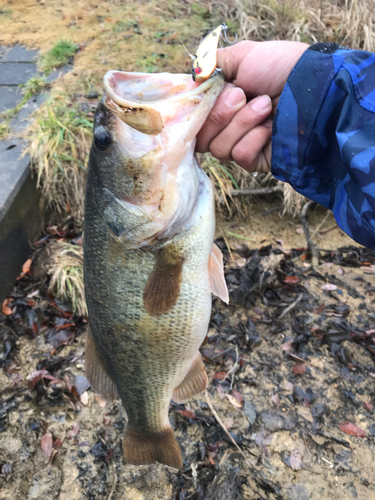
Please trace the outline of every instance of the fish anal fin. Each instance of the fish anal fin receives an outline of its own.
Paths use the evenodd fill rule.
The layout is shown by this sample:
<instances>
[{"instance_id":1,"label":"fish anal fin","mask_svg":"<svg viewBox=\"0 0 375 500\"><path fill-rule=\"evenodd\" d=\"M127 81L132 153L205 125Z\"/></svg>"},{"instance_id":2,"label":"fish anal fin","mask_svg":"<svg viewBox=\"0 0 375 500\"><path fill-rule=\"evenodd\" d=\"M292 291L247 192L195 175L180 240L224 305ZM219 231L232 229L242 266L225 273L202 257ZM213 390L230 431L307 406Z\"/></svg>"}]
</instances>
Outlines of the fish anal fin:
<instances>
[{"instance_id":1,"label":"fish anal fin","mask_svg":"<svg viewBox=\"0 0 375 500\"><path fill-rule=\"evenodd\" d=\"M229 304L229 295L227 286L224 275L223 257L221 252L217 245L213 244L208 264L210 285L212 293L217 296L226 303Z\"/></svg>"},{"instance_id":2,"label":"fish anal fin","mask_svg":"<svg viewBox=\"0 0 375 500\"><path fill-rule=\"evenodd\" d=\"M173 431L171 427L159 432L152 433L137 431L128 427L125 432L123 443L123 448L125 457L128 462L135 465L145 465L157 462L174 468L181 469L183 464L182 463L181 451Z\"/></svg>"},{"instance_id":3,"label":"fish anal fin","mask_svg":"<svg viewBox=\"0 0 375 500\"><path fill-rule=\"evenodd\" d=\"M200 353L198 353L193 362L187 374L184 379L179 386L174 389L172 397L173 401L178 403L182 403L187 401L193 397L203 392L207 387L208 382L208 378L205 369Z\"/></svg>"},{"instance_id":4,"label":"fish anal fin","mask_svg":"<svg viewBox=\"0 0 375 500\"><path fill-rule=\"evenodd\" d=\"M169 312L177 302L179 297L182 277L182 271L184 259L173 247L165 248L158 252L157 258L153 269L149 277L144 290L143 298L144 306L148 314L152 316L158 316Z\"/></svg>"},{"instance_id":5,"label":"fish anal fin","mask_svg":"<svg viewBox=\"0 0 375 500\"><path fill-rule=\"evenodd\" d=\"M114 401L118 397L116 388L113 380L108 373L103 363L99 357L90 328L87 329L86 345L85 360L86 376L92 387L101 397L110 402Z\"/></svg>"}]
</instances>

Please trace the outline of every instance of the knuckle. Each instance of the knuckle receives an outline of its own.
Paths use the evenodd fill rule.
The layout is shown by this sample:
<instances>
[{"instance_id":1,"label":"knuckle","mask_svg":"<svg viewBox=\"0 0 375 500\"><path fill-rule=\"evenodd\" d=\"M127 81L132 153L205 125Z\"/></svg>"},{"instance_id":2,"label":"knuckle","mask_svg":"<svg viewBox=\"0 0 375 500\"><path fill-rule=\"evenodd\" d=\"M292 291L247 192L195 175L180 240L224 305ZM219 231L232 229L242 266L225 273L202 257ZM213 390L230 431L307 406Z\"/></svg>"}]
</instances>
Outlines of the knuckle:
<instances>
[{"instance_id":1,"label":"knuckle","mask_svg":"<svg viewBox=\"0 0 375 500\"><path fill-rule=\"evenodd\" d=\"M253 156L252 152L242 144L240 143L233 148L231 156L235 162L242 166L246 165L251 164Z\"/></svg>"},{"instance_id":2,"label":"knuckle","mask_svg":"<svg viewBox=\"0 0 375 500\"><path fill-rule=\"evenodd\" d=\"M215 127L220 128L229 120L231 112L229 109L221 108L217 108L219 109L213 109L211 112L210 117L210 121Z\"/></svg>"}]
</instances>

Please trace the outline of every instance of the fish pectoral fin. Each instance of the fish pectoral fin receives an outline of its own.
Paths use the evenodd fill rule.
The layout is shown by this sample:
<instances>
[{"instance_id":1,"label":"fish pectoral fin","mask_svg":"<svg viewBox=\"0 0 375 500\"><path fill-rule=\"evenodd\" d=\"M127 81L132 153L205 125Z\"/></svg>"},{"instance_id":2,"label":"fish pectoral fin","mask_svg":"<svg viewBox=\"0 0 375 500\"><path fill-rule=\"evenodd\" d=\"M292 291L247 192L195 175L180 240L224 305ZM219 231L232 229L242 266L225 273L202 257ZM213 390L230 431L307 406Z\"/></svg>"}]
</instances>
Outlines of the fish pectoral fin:
<instances>
[{"instance_id":1,"label":"fish pectoral fin","mask_svg":"<svg viewBox=\"0 0 375 500\"><path fill-rule=\"evenodd\" d=\"M149 277L144 290L143 299L145 309L150 316L158 316L166 313L171 310L178 300L180 292L182 276L182 271L184 259L172 246L162 248L158 253L154 267Z\"/></svg>"},{"instance_id":2,"label":"fish pectoral fin","mask_svg":"<svg viewBox=\"0 0 375 500\"><path fill-rule=\"evenodd\" d=\"M183 464L182 461L181 452L174 433L171 427L159 432L149 432L137 431L128 427L125 432L123 443L124 454L127 461L132 464L139 465L146 465L158 462L174 468L181 469Z\"/></svg>"},{"instance_id":3,"label":"fish pectoral fin","mask_svg":"<svg viewBox=\"0 0 375 500\"><path fill-rule=\"evenodd\" d=\"M223 258L222 253L215 243L213 245L208 264L210 285L212 293L217 296L226 303L229 304L229 295L227 285L225 279L224 273Z\"/></svg>"},{"instance_id":4,"label":"fish pectoral fin","mask_svg":"<svg viewBox=\"0 0 375 500\"><path fill-rule=\"evenodd\" d=\"M92 334L89 327L87 331L86 343L85 362L86 376L92 387L101 397L110 402L114 401L118 397L116 388L113 380L108 373L103 363L99 357Z\"/></svg>"},{"instance_id":5,"label":"fish pectoral fin","mask_svg":"<svg viewBox=\"0 0 375 500\"><path fill-rule=\"evenodd\" d=\"M208 382L208 378L205 369L200 353L198 353L193 362L184 380L180 384L179 386L174 389L172 397L173 401L179 403L183 403L203 392L207 387Z\"/></svg>"}]
</instances>

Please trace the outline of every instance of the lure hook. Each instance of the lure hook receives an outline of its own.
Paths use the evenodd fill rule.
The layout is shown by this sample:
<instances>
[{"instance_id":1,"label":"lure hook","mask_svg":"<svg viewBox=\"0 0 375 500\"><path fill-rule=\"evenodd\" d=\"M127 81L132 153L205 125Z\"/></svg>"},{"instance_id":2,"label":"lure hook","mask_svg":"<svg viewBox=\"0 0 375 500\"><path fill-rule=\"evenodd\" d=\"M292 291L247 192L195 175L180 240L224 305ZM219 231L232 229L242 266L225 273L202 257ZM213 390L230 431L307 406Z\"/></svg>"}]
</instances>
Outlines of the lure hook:
<instances>
[{"instance_id":1,"label":"lure hook","mask_svg":"<svg viewBox=\"0 0 375 500\"><path fill-rule=\"evenodd\" d=\"M222 35L221 33L220 37L223 42L232 45L230 44L234 44L238 41L238 37L236 33L235 36L235 40L231 42L231 41L228 40L227 33L228 27L224 22L221 26L222 30Z\"/></svg>"}]
</instances>

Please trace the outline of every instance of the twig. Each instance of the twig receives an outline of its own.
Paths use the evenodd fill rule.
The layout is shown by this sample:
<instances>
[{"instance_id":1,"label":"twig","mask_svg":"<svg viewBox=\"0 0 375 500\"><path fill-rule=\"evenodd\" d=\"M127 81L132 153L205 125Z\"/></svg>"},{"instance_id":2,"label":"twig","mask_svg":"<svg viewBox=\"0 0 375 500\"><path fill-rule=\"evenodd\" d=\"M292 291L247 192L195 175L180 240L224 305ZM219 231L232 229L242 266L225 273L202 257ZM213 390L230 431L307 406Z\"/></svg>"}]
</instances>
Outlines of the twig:
<instances>
[{"instance_id":1,"label":"twig","mask_svg":"<svg viewBox=\"0 0 375 500\"><path fill-rule=\"evenodd\" d=\"M283 317L295 307L301 300L303 296L303 293L300 293L300 294L296 300L285 309L282 312L278 318L279 319L281 319Z\"/></svg>"},{"instance_id":2,"label":"twig","mask_svg":"<svg viewBox=\"0 0 375 500\"><path fill-rule=\"evenodd\" d=\"M309 228L307 222L307 212L309 208L314 202L310 199L303 207L300 214L300 219L302 224L304 228L304 233L307 244L312 256L311 262L313 267L317 266L319 262L319 255L313 242L311 237Z\"/></svg>"},{"instance_id":3,"label":"twig","mask_svg":"<svg viewBox=\"0 0 375 500\"><path fill-rule=\"evenodd\" d=\"M236 344L235 349L236 355L236 359L234 364L230 370L228 371L227 375L232 375L231 380L230 390L232 390L232 386L233 388L235 374L239 367L238 359L239 360L238 346ZM224 381L225 380L221 381L224 382Z\"/></svg>"},{"instance_id":4,"label":"twig","mask_svg":"<svg viewBox=\"0 0 375 500\"><path fill-rule=\"evenodd\" d=\"M280 188L278 187L272 187L270 188L261 188L257 189L241 190L231 190L230 194L232 195L230 196L240 196L244 195L255 196L261 195L270 194L278 192L281 194Z\"/></svg>"},{"instance_id":5,"label":"twig","mask_svg":"<svg viewBox=\"0 0 375 500\"><path fill-rule=\"evenodd\" d=\"M321 457L322 460L326 462L326 463L330 465L330 468L333 468L334 466L331 462L323 457Z\"/></svg>"},{"instance_id":6,"label":"twig","mask_svg":"<svg viewBox=\"0 0 375 500\"><path fill-rule=\"evenodd\" d=\"M230 434L226 428L224 424L213 406L208 392L206 388L205 392L206 400L208 405L214 416L217 421L229 438L234 445L243 457L246 461L247 460L245 455L241 449Z\"/></svg>"},{"instance_id":7,"label":"twig","mask_svg":"<svg viewBox=\"0 0 375 500\"><path fill-rule=\"evenodd\" d=\"M107 500L111 500L113 496L116 487L117 481L117 477L116 473L115 468L116 467L112 466L112 472L114 472L114 479L112 487L109 495L107 499Z\"/></svg>"}]
</instances>

